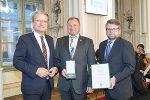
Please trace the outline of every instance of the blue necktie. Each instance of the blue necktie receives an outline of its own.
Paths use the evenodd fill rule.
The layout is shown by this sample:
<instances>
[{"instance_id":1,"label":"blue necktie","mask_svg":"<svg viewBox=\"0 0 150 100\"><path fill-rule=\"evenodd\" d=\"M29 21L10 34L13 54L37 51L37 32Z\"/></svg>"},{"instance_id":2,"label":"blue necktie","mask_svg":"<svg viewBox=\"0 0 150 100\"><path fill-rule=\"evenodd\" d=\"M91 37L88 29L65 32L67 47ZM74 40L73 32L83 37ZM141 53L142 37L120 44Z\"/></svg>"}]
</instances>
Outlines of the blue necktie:
<instances>
[{"instance_id":1,"label":"blue necktie","mask_svg":"<svg viewBox=\"0 0 150 100\"><path fill-rule=\"evenodd\" d=\"M111 48L110 43L111 45L112 41L109 41L106 47L105 57L105 61L108 62L108 59Z\"/></svg>"}]
</instances>

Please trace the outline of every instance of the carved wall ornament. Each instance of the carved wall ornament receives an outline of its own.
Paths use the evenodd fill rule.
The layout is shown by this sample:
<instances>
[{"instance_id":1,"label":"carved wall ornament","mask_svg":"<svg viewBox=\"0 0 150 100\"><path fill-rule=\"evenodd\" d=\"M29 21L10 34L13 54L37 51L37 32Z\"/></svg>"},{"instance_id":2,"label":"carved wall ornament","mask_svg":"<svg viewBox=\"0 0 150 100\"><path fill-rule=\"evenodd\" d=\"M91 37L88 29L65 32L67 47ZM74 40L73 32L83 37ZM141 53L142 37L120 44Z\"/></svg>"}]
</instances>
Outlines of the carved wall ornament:
<instances>
[{"instance_id":1,"label":"carved wall ornament","mask_svg":"<svg viewBox=\"0 0 150 100\"><path fill-rule=\"evenodd\" d=\"M52 34L54 39L56 39L60 37L61 37L61 35L63 32L63 0L51 0L51 4L52 4L51 8L51 12L52 16L51 14L52 19L51 22L52 20L50 30Z\"/></svg>"},{"instance_id":2,"label":"carved wall ornament","mask_svg":"<svg viewBox=\"0 0 150 100\"><path fill-rule=\"evenodd\" d=\"M132 15L129 10L128 10L126 14L124 14L124 17L125 19L128 23L128 29L131 29L131 25L134 19L133 19Z\"/></svg>"}]
</instances>

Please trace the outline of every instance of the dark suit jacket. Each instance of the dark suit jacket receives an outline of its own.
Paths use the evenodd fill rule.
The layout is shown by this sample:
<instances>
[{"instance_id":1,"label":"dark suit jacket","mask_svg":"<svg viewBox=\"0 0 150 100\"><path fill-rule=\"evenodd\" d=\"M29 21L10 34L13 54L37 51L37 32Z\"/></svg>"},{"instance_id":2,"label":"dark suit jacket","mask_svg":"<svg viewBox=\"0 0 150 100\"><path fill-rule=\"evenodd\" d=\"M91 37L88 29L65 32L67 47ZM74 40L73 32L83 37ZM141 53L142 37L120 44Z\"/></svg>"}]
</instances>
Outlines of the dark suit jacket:
<instances>
[{"instance_id":1,"label":"dark suit jacket","mask_svg":"<svg viewBox=\"0 0 150 100\"><path fill-rule=\"evenodd\" d=\"M93 41L91 39L81 36L79 36L79 37L75 53L73 59L74 61L75 59L75 65L76 79L71 81L74 88L75 92L79 94L84 93L86 92L87 86L90 86L91 88L91 72L90 68L92 64L95 64L95 55ZM61 90L68 91L70 86L69 84L69 80L68 80L64 77L63 77L61 73L63 69L66 69L66 61L71 60L71 58L69 50L69 36L65 36L65 37L60 38L57 40L56 47L56 53L55 51L56 57L56 64L58 67L60 73L58 82L58 86ZM90 70L87 70L87 66L88 64L88 69Z\"/></svg>"},{"instance_id":2,"label":"dark suit jacket","mask_svg":"<svg viewBox=\"0 0 150 100\"><path fill-rule=\"evenodd\" d=\"M39 67L45 67L46 69L46 62L45 62L43 54L37 41L33 33L29 33L31 34L27 34L20 36L19 40L16 46L16 48L13 59L13 65L14 65L16 69L20 70L22 73L22 82L21 89L23 93L28 94L37 94L41 93L43 89L46 84L46 78L40 78L40 77L36 75L36 72ZM50 68L53 67L54 57L54 46L52 37L45 35L45 37L47 41L49 47L50 53L50 58L49 62ZM51 86L51 89L53 86L53 79L51 78L49 78Z\"/></svg>"},{"instance_id":3,"label":"dark suit jacket","mask_svg":"<svg viewBox=\"0 0 150 100\"><path fill-rule=\"evenodd\" d=\"M133 47L131 43L121 38L117 38L114 43L109 55L108 61L110 69L110 77L111 77L115 76L116 80L116 84L114 88L111 90L107 90L113 98L124 98L131 97L133 95L131 79L131 75L134 71L135 67L135 53ZM107 43L108 40L104 40L106 41L101 42L99 48L99 56L100 60L99 63L106 63L104 59L105 51Z\"/></svg>"}]
</instances>

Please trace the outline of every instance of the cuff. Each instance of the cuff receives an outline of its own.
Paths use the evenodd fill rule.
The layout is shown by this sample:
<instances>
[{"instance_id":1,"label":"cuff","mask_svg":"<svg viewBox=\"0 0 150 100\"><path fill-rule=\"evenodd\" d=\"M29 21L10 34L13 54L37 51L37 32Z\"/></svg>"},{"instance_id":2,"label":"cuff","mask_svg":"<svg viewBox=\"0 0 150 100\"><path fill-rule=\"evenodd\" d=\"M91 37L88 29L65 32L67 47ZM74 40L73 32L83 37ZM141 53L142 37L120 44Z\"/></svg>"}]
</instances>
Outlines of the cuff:
<instances>
[{"instance_id":1,"label":"cuff","mask_svg":"<svg viewBox=\"0 0 150 100\"><path fill-rule=\"evenodd\" d=\"M117 83L116 77L114 75L113 77Z\"/></svg>"},{"instance_id":2,"label":"cuff","mask_svg":"<svg viewBox=\"0 0 150 100\"><path fill-rule=\"evenodd\" d=\"M56 67L52 67L55 68L56 68L56 74L58 72L58 68Z\"/></svg>"},{"instance_id":3,"label":"cuff","mask_svg":"<svg viewBox=\"0 0 150 100\"><path fill-rule=\"evenodd\" d=\"M36 72L36 76L38 73L39 67Z\"/></svg>"}]
</instances>

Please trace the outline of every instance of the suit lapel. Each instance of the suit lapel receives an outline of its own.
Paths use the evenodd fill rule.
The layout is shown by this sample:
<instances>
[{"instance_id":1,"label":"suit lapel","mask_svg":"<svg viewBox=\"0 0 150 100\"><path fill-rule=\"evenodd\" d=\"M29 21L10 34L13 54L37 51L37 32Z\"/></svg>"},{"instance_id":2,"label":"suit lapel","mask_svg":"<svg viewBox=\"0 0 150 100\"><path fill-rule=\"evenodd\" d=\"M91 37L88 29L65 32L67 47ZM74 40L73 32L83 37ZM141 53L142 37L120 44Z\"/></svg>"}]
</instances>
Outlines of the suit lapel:
<instances>
[{"instance_id":1,"label":"suit lapel","mask_svg":"<svg viewBox=\"0 0 150 100\"><path fill-rule=\"evenodd\" d=\"M117 38L114 43L112 47L109 55L109 59L110 59L114 56L112 55L115 54L116 50L118 50L121 46L120 38Z\"/></svg>"},{"instance_id":2,"label":"suit lapel","mask_svg":"<svg viewBox=\"0 0 150 100\"><path fill-rule=\"evenodd\" d=\"M102 51L101 51L103 55L103 59L102 57L103 61L105 58L105 52L107 44L107 40L108 41L107 39L104 43L103 48L102 46Z\"/></svg>"},{"instance_id":3,"label":"suit lapel","mask_svg":"<svg viewBox=\"0 0 150 100\"><path fill-rule=\"evenodd\" d=\"M38 49L36 49L39 53L42 58L43 56L43 61L45 61L44 58L43 54L39 45L33 33L31 33L31 41L32 39L34 46Z\"/></svg>"},{"instance_id":4,"label":"suit lapel","mask_svg":"<svg viewBox=\"0 0 150 100\"><path fill-rule=\"evenodd\" d=\"M69 35L65 37L64 40L64 48L66 52L66 53L68 56L70 60L71 58L69 47Z\"/></svg>"},{"instance_id":5,"label":"suit lapel","mask_svg":"<svg viewBox=\"0 0 150 100\"><path fill-rule=\"evenodd\" d=\"M81 52L79 50L83 43L84 39L83 37L79 35L79 39L78 40L77 45L74 55L73 59L74 58L75 58L78 52Z\"/></svg>"},{"instance_id":6,"label":"suit lapel","mask_svg":"<svg viewBox=\"0 0 150 100\"><path fill-rule=\"evenodd\" d=\"M32 40L34 45L37 49L37 50L43 57L43 54L37 41L33 33L31 33L31 40Z\"/></svg>"}]
</instances>

